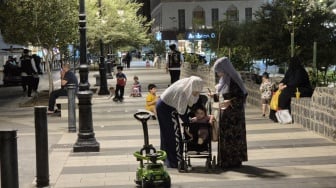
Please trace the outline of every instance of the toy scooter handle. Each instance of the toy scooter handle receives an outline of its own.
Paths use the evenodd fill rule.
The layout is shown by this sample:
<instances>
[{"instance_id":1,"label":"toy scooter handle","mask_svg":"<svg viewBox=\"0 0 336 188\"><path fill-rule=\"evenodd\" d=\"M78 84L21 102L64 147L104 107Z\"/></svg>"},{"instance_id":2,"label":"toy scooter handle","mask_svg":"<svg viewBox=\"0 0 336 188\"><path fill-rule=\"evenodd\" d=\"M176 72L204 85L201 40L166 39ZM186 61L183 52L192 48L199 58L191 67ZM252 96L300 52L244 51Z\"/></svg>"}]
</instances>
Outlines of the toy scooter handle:
<instances>
[{"instance_id":1,"label":"toy scooter handle","mask_svg":"<svg viewBox=\"0 0 336 188\"><path fill-rule=\"evenodd\" d=\"M153 154L149 154L143 155L138 151L136 151L133 155L138 159L145 160L149 160L151 159L151 155L155 155L158 157L155 159L160 160L165 160L167 156L166 152L161 150L158 150L157 152Z\"/></svg>"},{"instance_id":2,"label":"toy scooter handle","mask_svg":"<svg viewBox=\"0 0 336 188\"><path fill-rule=\"evenodd\" d=\"M146 120L150 119L151 115L149 112L141 111L138 112L134 114L134 118L140 121L148 121Z\"/></svg>"}]
</instances>

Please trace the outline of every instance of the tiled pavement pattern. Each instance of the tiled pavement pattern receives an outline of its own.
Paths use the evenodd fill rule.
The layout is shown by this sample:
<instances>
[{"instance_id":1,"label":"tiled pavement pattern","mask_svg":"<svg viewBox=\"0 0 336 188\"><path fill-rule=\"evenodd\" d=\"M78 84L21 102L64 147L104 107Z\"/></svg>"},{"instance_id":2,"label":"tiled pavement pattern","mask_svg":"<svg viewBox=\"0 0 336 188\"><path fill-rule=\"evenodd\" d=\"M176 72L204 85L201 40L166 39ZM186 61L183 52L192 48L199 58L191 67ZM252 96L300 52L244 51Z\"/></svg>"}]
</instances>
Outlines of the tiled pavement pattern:
<instances>
[{"instance_id":1,"label":"tiled pavement pattern","mask_svg":"<svg viewBox=\"0 0 336 188\"><path fill-rule=\"evenodd\" d=\"M243 167L238 169L217 170L205 171L204 160L192 160L193 171L189 173L180 173L173 169L168 169L172 179L172 188L215 188L226 187L259 188L332 188L336 187L336 143L300 128L296 125L279 125L261 117L260 109L247 104L246 112L249 161L244 163ZM72 153L72 145L76 142L77 134L67 132L67 121L56 117L48 117L50 153L49 155L50 187L57 188L100 188L107 187L118 188L135 187L134 181L136 168L139 164L133 156L133 152L140 149L143 144L143 136L141 124L133 118L133 114L139 109L143 108L148 83L152 82L157 84L159 88L159 94L168 86L169 78L167 74L163 74L163 70L149 69L131 69L124 72L128 75L128 87L131 83L133 75L138 75L143 88L143 97L135 98L125 97L124 103L115 103L106 96L94 96L92 101L93 121L95 136L100 145L100 152L94 153ZM31 127L33 127L33 118L24 110L18 112L15 116L8 112L2 112L0 116L3 125L5 121L17 124L19 128L19 139L28 136L32 139ZM26 157L19 156L20 176L34 177L31 169L26 172L22 172L22 167L28 159L34 161L34 149L20 147L23 151L18 152ZM149 120L149 142L159 149L159 129L157 121ZM216 143L213 143L213 154L216 155ZM19 140L19 144L28 144ZM114 79L108 82L113 85ZM34 140L30 140L30 144L34 144ZM24 188L29 186L19 186Z\"/></svg>"}]
</instances>

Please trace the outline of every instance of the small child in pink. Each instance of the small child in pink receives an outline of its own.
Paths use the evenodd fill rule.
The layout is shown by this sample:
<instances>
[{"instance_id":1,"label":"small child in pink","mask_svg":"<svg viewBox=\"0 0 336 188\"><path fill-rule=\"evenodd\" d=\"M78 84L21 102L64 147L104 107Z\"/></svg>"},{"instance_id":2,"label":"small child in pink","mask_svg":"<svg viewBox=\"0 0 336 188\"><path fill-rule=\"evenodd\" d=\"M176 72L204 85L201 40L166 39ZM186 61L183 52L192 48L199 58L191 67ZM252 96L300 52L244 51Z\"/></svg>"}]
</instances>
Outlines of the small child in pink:
<instances>
[{"instance_id":1,"label":"small child in pink","mask_svg":"<svg viewBox=\"0 0 336 188\"><path fill-rule=\"evenodd\" d=\"M203 106L198 106L195 110L195 118L194 116L191 120L191 123L209 123L212 127L215 120L213 115L207 115L206 110L207 109ZM209 137L209 133L208 128L202 127L198 130L198 139L197 143L201 145L202 144L203 144L205 140ZM191 133L187 131L188 136L193 137Z\"/></svg>"},{"instance_id":2,"label":"small child in pink","mask_svg":"<svg viewBox=\"0 0 336 188\"><path fill-rule=\"evenodd\" d=\"M141 84L140 84L138 76L134 76L133 78L134 82L133 82L131 94L130 96L135 97L139 97L143 96L141 94Z\"/></svg>"}]
</instances>

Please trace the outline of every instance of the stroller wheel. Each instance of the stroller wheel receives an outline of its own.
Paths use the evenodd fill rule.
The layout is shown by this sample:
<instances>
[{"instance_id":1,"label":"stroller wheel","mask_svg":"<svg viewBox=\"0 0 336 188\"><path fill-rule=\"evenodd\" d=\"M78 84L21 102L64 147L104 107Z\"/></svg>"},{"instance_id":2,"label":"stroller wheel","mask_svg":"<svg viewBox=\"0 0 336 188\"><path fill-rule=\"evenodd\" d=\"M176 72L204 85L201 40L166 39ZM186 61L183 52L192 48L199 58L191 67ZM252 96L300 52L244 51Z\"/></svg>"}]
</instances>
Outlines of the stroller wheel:
<instances>
[{"instance_id":1,"label":"stroller wheel","mask_svg":"<svg viewBox=\"0 0 336 188\"><path fill-rule=\"evenodd\" d=\"M206 160L206 164L205 165L207 170L211 169L212 165L211 167L211 160L209 158Z\"/></svg>"},{"instance_id":2,"label":"stroller wheel","mask_svg":"<svg viewBox=\"0 0 336 188\"><path fill-rule=\"evenodd\" d=\"M178 166L179 173L180 172L188 172L188 167L186 161L182 160L183 161L179 161Z\"/></svg>"},{"instance_id":3,"label":"stroller wheel","mask_svg":"<svg viewBox=\"0 0 336 188\"><path fill-rule=\"evenodd\" d=\"M190 164L189 166L188 164L187 169L188 172L192 170L192 166Z\"/></svg>"},{"instance_id":4,"label":"stroller wheel","mask_svg":"<svg viewBox=\"0 0 336 188\"><path fill-rule=\"evenodd\" d=\"M212 168L215 169L216 167L216 156L213 156L213 158L211 164Z\"/></svg>"}]
</instances>

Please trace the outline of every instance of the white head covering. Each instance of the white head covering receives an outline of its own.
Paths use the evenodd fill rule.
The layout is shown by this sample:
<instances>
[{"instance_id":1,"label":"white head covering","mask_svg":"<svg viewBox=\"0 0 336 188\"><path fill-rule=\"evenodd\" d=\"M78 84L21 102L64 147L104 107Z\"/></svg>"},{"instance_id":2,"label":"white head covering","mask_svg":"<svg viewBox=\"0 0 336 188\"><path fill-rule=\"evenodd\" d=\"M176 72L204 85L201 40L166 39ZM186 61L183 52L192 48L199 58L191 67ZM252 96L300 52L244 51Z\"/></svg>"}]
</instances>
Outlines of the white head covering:
<instances>
[{"instance_id":1,"label":"white head covering","mask_svg":"<svg viewBox=\"0 0 336 188\"><path fill-rule=\"evenodd\" d=\"M243 82L243 81L237 71L236 71L231 63L227 57L223 57L218 59L217 59L214 65L214 72L219 73L217 72L221 72L225 74L224 75L219 81L219 83L217 87L217 92L223 94L224 94L230 91L229 90L230 82L231 78L235 81L243 92L245 94L247 94L247 91Z\"/></svg>"},{"instance_id":2,"label":"white head covering","mask_svg":"<svg viewBox=\"0 0 336 188\"><path fill-rule=\"evenodd\" d=\"M197 102L199 96L195 96L191 93L196 92L201 92L203 88L203 80L199 77L195 76L191 76L191 77L181 79L174 83L164 91L160 97L163 102L168 105L176 109L179 114L183 114L187 111L187 106L191 106Z\"/></svg>"}]
</instances>

